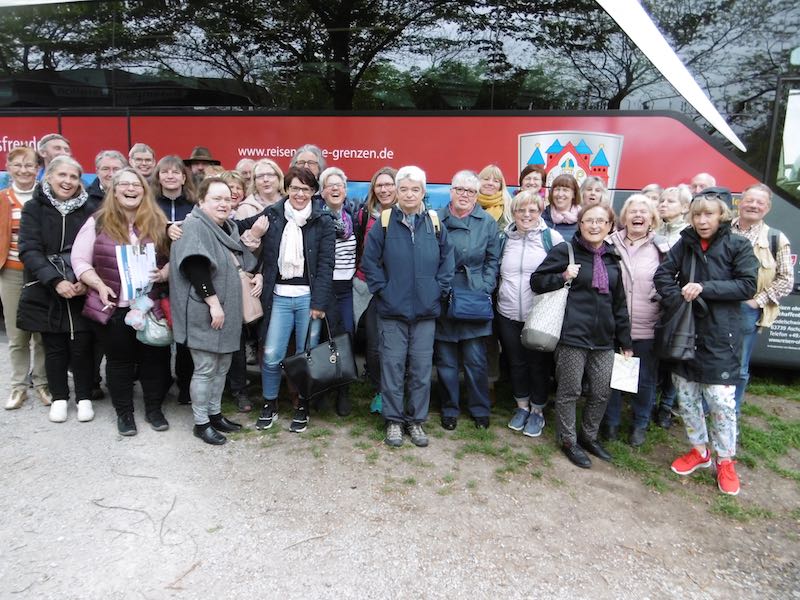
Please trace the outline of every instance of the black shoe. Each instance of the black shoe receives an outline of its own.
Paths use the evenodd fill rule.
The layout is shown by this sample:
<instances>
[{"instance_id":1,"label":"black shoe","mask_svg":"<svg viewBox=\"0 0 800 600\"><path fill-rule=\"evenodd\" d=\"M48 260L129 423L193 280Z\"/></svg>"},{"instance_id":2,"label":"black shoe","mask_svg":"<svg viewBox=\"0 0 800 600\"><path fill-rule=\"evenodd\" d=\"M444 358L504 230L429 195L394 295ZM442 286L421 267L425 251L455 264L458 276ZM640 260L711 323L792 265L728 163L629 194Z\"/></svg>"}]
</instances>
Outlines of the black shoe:
<instances>
[{"instance_id":1,"label":"black shoe","mask_svg":"<svg viewBox=\"0 0 800 600\"><path fill-rule=\"evenodd\" d=\"M169 424L165 417L160 409L155 409L145 414L145 421L149 423L154 431L165 431L169 429Z\"/></svg>"},{"instance_id":2,"label":"black shoe","mask_svg":"<svg viewBox=\"0 0 800 600\"><path fill-rule=\"evenodd\" d=\"M629 439L629 443L632 447L637 448L641 447L644 443L646 438L646 433L647 429L646 428L634 428L631 432Z\"/></svg>"},{"instance_id":3,"label":"black shoe","mask_svg":"<svg viewBox=\"0 0 800 600\"><path fill-rule=\"evenodd\" d=\"M657 416L655 420L657 425L663 429L667 430L671 428L673 421L672 413L670 408L662 406L663 407L659 408Z\"/></svg>"},{"instance_id":4,"label":"black shoe","mask_svg":"<svg viewBox=\"0 0 800 600\"><path fill-rule=\"evenodd\" d=\"M451 417L441 416L441 425L445 430L449 430L451 431L456 429L457 425L457 417Z\"/></svg>"},{"instance_id":5,"label":"black shoe","mask_svg":"<svg viewBox=\"0 0 800 600\"><path fill-rule=\"evenodd\" d=\"M194 435L206 443L213 445L222 445L227 442L227 438L216 430L210 423L207 423L202 425L195 425L193 431Z\"/></svg>"},{"instance_id":6,"label":"black shoe","mask_svg":"<svg viewBox=\"0 0 800 600\"><path fill-rule=\"evenodd\" d=\"M226 433L238 431L242 429L242 425L238 423L229 420L222 415L222 412L214 415L208 415L211 424L213 428L220 432Z\"/></svg>"},{"instance_id":7,"label":"black shoe","mask_svg":"<svg viewBox=\"0 0 800 600\"><path fill-rule=\"evenodd\" d=\"M336 414L343 417L349 416L352 411L352 405L348 388L341 388L337 390L336 405Z\"/></svg>"},{"instance_id":8,"label":"black shoe","mask_svg":"<svg viewBox=\"0 0 800 600\"><path fill-rule=\"evenodd\" d=\"M137 434L137 427L135 422L133 413L129 412L118 415L117 424L119 434L125 436L133 436Z\"/></svg>"},{"instance_id":9,"label":"black shoe","mask_svg":"<svg viewBox=\"0 0 800 600\"><path fill-rule=\"evenodd\" d=\"M191 399L189 389L185 388L186 389L180 389L178 395L177 402L182 405L187 405L191 404Z\"/></svg>"},{"instance_id":10,"label":"black shoe","mask_svg":"<svg viewBox=\"0 0 800 600\"><path fill-rule=\"evenodd\" d=\"M565 444L561 446L562 451L571 462L578 467L586 469L591 468L592 463L590 458L586 454L582 448L577 444L567 445Z\"/></svg>"},{"instance_id":11,"label":"black shoe","mask_svg":"<svg viewBox=\"0 0 800 600\"><path fill-rule=\"evenodd\" d=\"M600 435L604 440L609 441L614 441L618 440L619 436L619 426L609 425L605 423L602 423L600 429Z\"/></svg>"},{"instance_id":12,"label":"black shoe","mask_svg":"<svg viewBox=\"0 0 800 600\"><path fill-rule=\"evenodd\" d=\"M237 407L239 413L248 413L252 411L252 403L247 395L246 391L239 391L232 394L232 395Z\"/></svg>"},{"instance_id":13,"label":"black shoe","mask_svg":"<svg viewBox=\"0 0 800 600\"><path fill-rule=\"evenodd\" d=\"M597 440L589 440L584 437L579 436L578 442L581 447L588 452L604 461L611 462L613 458Z\"/></svg>"},{"instance_id":14,"label":"black shoe","mask_svg":"<svg viewBox=\"0 0 800 600\"><path fill-rule=\"evenodd\" d=\"M255 426L257 430L265 430L271 428L274 423L278 418L278 414L275 408L275 403L274 402L267 402L262 409L259 417L256 422Z\"/></svg>"},{"instance_id":15,"label":"black shoe","mask_svg":"<svg viewBox=\"0 0 800 600\"><path fill-rule=\"evenodd\" d=\"M490 421L489 417L474 417L473 419L476 429L489 429Z\"/></svg>"},{"instance_id":16,"label":"black shoe","mask_svg":"<svg viewBox=\"0 0 800 600\"><path fill-rule=\"evenodd\" d=\"M308 411L303 408L296 408L289 428L289 432L299 433L303 432L307 429L308 419Z\"/></svg>"},{"instance_id":17,"label":"black shoe","mask_svg":"<svg viewBox=\"0 0 800 600\"><path fill-rule=\"evenodd\" d=\"M105 398L105 394L103 390L99 386L97 387L92 389L91 394L91 400L95 401L98 400L102 400Z\"/></svg>"}]
</instances>

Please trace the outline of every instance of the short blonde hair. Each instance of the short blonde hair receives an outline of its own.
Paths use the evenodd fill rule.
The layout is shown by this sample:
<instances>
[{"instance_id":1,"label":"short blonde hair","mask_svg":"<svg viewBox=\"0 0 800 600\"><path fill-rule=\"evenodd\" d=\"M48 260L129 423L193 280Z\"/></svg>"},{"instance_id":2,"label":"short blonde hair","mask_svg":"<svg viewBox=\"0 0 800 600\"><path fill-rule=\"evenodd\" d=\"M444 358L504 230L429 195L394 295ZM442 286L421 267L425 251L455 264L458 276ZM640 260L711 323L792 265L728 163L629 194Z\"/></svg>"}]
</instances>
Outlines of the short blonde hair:
<instances>
[{"instance_id":1,"label":"short blonde hair","mask_svg":"<svg viewBox=\"0 0 800 600\"><path fill-rule=\"evenodd\" d=\"M648 197L642 193L635 193L628 197L624 203L619 215L620 227L624 226L629 208L634 204L640 203L646 206L650 215L651 221L651 229L657 229L661 224L660 218L657 211L656 207Z\"/></svg>"},{"instance_id":2,"label":"short blonde hair","mask_svg":"<svg viewBox=\"0 0 800 600\"><path fill-rule=\"evenodd\" d=\"M697 195L692 201L689 207L689 219L698 214L709 205L718 207L721 215L720 222L731 222L732 214L731 210L725 201L719 196L711 194Z\"/></svg>"},{"instance_id":3,"label":"short blonde hair","mask_svg":"<svg viewBox=\"0 0 800 600\"><path fill-rule=\"evenodd\" d=\"M509 211L512 213L522 206L529 204L534 204L538 207L540 212L544 212L544 198L537 193L539 192L532 192L528 190L518 192L511 201Z\"/></svg>"}]
</instances>

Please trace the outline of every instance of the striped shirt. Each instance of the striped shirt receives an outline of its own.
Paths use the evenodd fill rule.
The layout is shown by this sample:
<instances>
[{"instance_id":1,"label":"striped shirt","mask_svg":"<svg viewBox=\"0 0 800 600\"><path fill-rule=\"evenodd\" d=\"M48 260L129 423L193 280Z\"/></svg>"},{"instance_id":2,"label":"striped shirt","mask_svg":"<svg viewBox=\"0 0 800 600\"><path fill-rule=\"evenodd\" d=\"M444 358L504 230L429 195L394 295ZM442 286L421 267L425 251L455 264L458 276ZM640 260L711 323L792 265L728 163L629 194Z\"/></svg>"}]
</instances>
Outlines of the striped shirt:
<instances>
[{"instance_id":1,"label":"striped shirt","mask_svg":"<svg viewBox=\"0 0 800 600\"><path fill-rule=\"evenodd\" d=\"M20 191L12 187L10 187L3 191L3 197L11 204L11 232L8 256L6 260L5 267L12 270L23 271L23 264L19 257L19 247L18 249L20 222L22 209L24 202L30 199L33 191L25 192Z\"/></svg>"},{"instance_id":2,"label":"striped shirt","mask_svg":"<svg viewBox=\"0 0 800 600\"><path fill-rule=\"evenodd\" d=\"M335 259L333 277L333 281L342 281L351 280L355 274L356 266L356 251L357 243L355 234L351 234L347 239L336 240L335 249Z\"/></svg>"}]
</instances>

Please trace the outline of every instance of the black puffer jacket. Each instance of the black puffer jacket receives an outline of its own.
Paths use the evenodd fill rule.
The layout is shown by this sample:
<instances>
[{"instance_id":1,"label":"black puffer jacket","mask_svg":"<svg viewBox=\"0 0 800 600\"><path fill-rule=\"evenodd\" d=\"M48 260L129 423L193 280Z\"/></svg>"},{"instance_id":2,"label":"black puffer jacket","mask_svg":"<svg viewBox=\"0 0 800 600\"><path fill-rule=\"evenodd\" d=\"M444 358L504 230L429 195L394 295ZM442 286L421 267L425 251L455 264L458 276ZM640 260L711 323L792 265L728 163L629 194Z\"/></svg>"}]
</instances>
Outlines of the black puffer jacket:
<instances>
[{"instance_id":1,"label":"black puffer jacket","mask_svg":"<svg viewBox=\"0 0 800 600\"><path fill-rule=\"evenodd\" d=\"M98 204L90 199L70 214L63 216L51 203L41 190L41 186L37 186L31 200L26 203L22 211L19 246L21 259L24 265L24 276L25 286L22 291L17 316L17 326L25 331L56 333L64 333L74 331L88 331L89 323L81 316L85 295L66 300L55 291L55 287L63 278L47 257L70 249L78 232L85 222L98 209Z\"/></svg>"},{"instance_id":2,"label":"black puffer jacket","mask_svg":"<svg viewBox=\"0 0 800 600\"><path fill-rule=\"evenodd\" d=\"M676 302L682 302L681 289L689 280L692 254L696 257L695 276L694 281L704 286L700 296L707 306L707 312L695 307L695 323L696 343L694 360L674 364L673 371L690 381L708 384L734 385L738 382L742 344L740 317L740 303L755 296L757 274L759 263L747 238L731 234L729 223L723 223L711 241L708 250L702 251L698 234L690 227L683 230L680 239L671 249L655 273L654 283L666 306Z\"/></svg>"},{"instance_id":3,"label":"black puffer jacket","mask_svg":"<svg viewBox=\"0 0 800 600\"><path fill-rule=\"evenodd\" d=\"M576 242L580 236L579 230L571 242L561 243L552 248L543 262L531 276L531 287L536 294L557 290L566 284L562 274L569 264L568 243L572 244L576 264L581 265L578 275L572 282L564 318L560 342L567 345L594 350L611 349L632 349L629 318L620 267L620 258L613 246L605 242L606 251L602 258L608 273L610 294L601 294L592 285L593 255Z\"/></svg>"},{"instance_id":4,"label":"black puffer jacket","mask_svg":"<svg viewBox=\"0 0 800 600\"><path fill-rule=\"evenodd\" d=\"M335 252L335 228L330 214L322 212L320 205L315 203L306 224L302 227L304 254L308 271L308 277L311 289L311 308L326 312L330 310L333 296L332 287ZM262 336L266 334L271 314L273 292L279 273L278 260L282 235L287 222L284 213L284 205L288 198L266 208L260 213L243 220L236 221L240 234L251 228L254 222L262 215L267 215L269 222L269 227L262 239L261 247L262 257L263 291L261 297L264 313Z\"/></svg>"}]
</instances>

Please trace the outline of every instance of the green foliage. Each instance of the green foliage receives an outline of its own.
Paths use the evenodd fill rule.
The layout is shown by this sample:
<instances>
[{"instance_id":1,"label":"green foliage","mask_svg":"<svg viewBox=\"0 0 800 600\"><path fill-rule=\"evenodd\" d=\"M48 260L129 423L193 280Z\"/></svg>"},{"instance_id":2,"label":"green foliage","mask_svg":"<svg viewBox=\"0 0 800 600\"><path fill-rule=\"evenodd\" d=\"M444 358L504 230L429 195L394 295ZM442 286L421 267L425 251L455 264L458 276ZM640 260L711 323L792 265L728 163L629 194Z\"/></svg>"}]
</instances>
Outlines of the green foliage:
<instances>
[{"instance_id":1,"label":"green foliage","mask_svg":"<svg viewBox=\"0 0 800 600\"><path fill-rule=\"evenodd\" d=\"M774 514L768 509L754 505L744 506L734 497L726 495L721 495L716 497L711 508L712 513L724 516L741 522L745 522L755 518L764 519L774 518Z\"/></svg>"}]
</instances>

